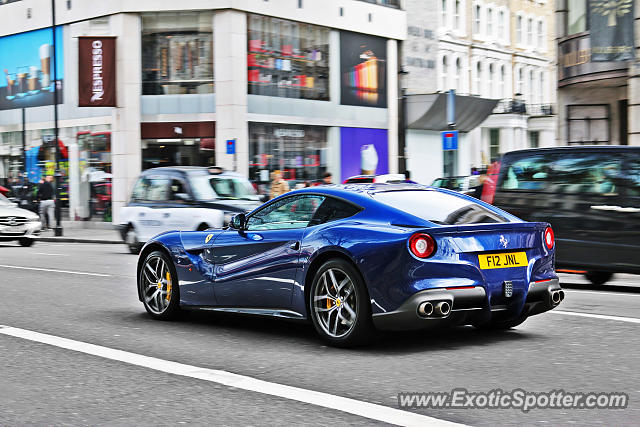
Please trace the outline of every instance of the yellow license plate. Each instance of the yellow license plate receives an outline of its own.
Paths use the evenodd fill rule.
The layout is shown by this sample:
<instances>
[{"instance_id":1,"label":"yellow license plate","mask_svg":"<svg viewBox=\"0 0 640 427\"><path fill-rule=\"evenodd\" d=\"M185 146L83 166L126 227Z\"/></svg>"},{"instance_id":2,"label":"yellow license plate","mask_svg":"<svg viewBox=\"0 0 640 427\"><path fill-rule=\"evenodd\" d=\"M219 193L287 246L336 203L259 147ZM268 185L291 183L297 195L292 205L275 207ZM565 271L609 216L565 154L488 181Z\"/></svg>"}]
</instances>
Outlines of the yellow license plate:
<instances>
[{"instance_id":1,"label":"yellow license plate","mask_svg":"<svg viewBox=\"0 0 640 427\"><path fill-rule=\"evenodd\" d=\"M478 255L480 268L485 269L507 268L514 267L525 267L529 263L525 252L512 252L510 253L480 254Z\"/></svg>"}]
</instances>

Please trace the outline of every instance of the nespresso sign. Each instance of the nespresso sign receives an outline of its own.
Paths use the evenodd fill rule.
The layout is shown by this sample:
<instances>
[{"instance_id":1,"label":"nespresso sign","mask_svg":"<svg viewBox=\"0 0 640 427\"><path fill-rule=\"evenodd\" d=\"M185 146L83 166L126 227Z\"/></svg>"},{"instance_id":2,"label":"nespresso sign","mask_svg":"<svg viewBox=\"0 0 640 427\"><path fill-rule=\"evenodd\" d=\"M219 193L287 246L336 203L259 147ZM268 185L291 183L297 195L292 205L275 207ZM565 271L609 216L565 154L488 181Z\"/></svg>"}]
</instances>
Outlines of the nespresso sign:
<instances>
[{"instance_id":1,"label":"nespresso sign","mask_svg":"<svg viewBox=\"0 0 640 427\"><path fill-rule=\"evenodd\" d=\"M116 107L116 100L115 72L116 66L115 44L116 40L115 37L79 37L79 70L78 74L79 78L79 107Z\"/></svg>"}]
</instances>

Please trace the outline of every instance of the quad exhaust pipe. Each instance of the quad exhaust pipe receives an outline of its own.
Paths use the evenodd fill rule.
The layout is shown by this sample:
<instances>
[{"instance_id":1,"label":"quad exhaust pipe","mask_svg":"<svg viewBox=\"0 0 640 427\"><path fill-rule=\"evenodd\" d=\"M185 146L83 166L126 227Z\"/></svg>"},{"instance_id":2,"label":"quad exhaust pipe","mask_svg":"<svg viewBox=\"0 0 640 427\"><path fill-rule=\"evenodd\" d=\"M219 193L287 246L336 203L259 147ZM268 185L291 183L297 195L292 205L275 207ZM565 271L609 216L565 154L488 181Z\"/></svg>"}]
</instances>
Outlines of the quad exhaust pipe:
<instances>
[{"instance_id":1,"label":"quad exhaust pipe","mask_svg":"<svg viewBox=\"0 0 640 427\"><path fill-rule=\"evenodd\" d=\"M441 301L435 304L428 301L420 304L417 310L419 315L423 317L446 317L450 314L451 310L451 304L447 301Z\"/></svg>"},{"instance_id":2,"label":"quad exhaust pipe","mask_svg":"<svg viewBox=\"0 0 640 427\"><path fill-rule=\"evenodd\" d=\"M558 304L563 300L565 295L563 290L558 290L551 292L551 300L553 304Z\"/></svg>"}]
</instances>

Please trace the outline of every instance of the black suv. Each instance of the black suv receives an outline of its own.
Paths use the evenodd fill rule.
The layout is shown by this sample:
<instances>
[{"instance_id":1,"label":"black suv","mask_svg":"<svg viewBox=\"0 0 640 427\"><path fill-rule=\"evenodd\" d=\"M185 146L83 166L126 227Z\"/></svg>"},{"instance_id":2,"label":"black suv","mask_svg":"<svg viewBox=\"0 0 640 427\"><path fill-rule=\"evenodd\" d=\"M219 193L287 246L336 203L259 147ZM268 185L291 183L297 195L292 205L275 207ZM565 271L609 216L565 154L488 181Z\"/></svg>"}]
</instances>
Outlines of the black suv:
<instances>
[{"instance_id":1,"label":"black suv","mask_svg":"<svg viewBox=\"0 0 640 427\"><path fill-rule=\"evenodd\" d=\"M558 268L586 271L586 276L593 284L604 284L615 272L640 274L640 147L616 146L579 146L521 150L503 154L498 171L483 193L483 199L523 219L530 221L547 221L551 223L556 236ZM490 187L495 181L495 190Z\"/></svg>"}]
</instances>

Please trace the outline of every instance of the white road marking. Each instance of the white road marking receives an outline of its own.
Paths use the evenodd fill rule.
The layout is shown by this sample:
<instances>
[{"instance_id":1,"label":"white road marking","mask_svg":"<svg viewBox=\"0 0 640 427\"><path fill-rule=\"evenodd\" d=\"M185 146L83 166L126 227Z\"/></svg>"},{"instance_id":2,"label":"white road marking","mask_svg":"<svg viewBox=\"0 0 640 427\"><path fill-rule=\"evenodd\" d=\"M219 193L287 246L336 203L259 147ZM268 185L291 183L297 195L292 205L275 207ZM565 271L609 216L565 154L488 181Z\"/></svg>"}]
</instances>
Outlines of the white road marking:
<instances>
[{"instance_id":1,"label":"white road marking","mask_svg":"<svg viewBox=\"0 0 640 427\"><path fill-rule=\"evenodd\" d=\"M564 291L568 293L581 293L599 295L626 296L640 296L640 294L636 293L626 292L603 292L597 291L579 290L563 288Z\"/></svg>"},{"instance_id":2,"label":"white road marking","mask_svg":"<svg viewBox=\"0 0 640 427\"><path fill-rule=\"evenodd\" d=\"M38 255L55 256L70 256L69 254L65 254L47 253L39 252L35 252L33 253Z\"/></svg>"},{"instance_id":3,"label":"white road marking","mask_svg":"<svg viewBox=\"0 0 640 427\"><path fill-rule=\"evenodd\" d=\"M625 317L619 316L604 315L587 313L579 312L568 311L556 310L552 310L547 313L563 315L592 318L596 319L620 321L624 322L640 324L640 318Z\"/></svg>"},{"instance_id":4,"label":"white road marking","mask_svg":"<svg viewBox=\"0 0 640 427\"><path fill-rule=\"evenodd\" d=\"M61 270L30 267L17 266L5 265L0 265L0 268L21 269L37 271L40 271L69 274L84 275L103 277L111 277L111 275L107 274L94 273L74 271Z\"/></svg>"},{"instance_id":5,"label":"white road marking","mask_svg":"<svg viewBox=\"0 0 640 427\"><path fill-rule=\"evenodd\" d=\"M122 362L158 371L207 381L254 392L265 394L336 410L374 420L401 426L461 426L463 425L423 415L394 408L321 392L265 381L250 377L219 370L208 369L133 353L28 330L7 326L0 325L0 334L16 337L108 359Z\"/></svg>"}]
</instances>

